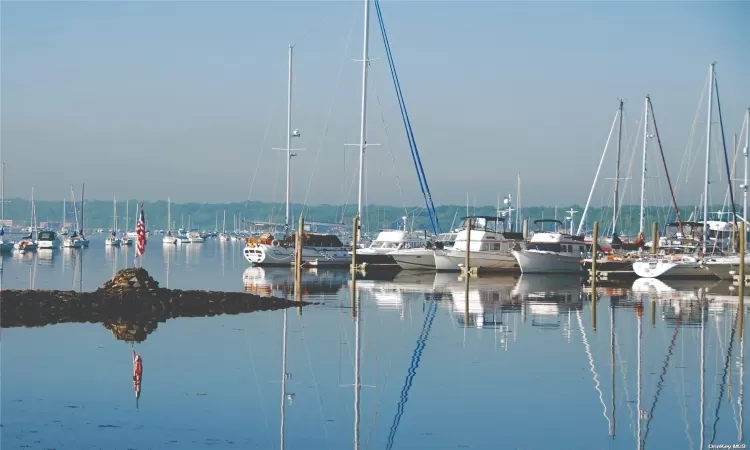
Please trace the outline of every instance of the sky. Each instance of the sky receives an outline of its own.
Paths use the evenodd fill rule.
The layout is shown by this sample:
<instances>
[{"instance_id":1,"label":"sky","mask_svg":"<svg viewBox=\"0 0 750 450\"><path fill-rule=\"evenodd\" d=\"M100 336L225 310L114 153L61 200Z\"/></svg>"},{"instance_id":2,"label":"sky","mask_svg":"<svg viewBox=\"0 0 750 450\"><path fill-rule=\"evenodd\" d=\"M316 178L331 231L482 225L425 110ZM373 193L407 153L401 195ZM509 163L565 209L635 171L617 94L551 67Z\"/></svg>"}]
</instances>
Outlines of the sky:
<instances>
[{"instance_id":1,"label":"sky","mask_svg":"<svg viewBox=\"0 0 750 450\"><path fill-rule=\"evenodd\" d=\"M86 183L87 198L171 199L177 202L284 201L285 157L273 148L285 147L288 45L294 44L292 127L301 131L293 146L306 149L292 159L292 201L310 204L357 204L357 146L360 117L363 1L280 1L0 2L0 156L6 165L5 197L29 197L33 185L37 199L57 199L69 195L69 185ZM745 111L750 105L750 2L511 2L389 1L380 4L399 79L433 201L443 204L496 204L499 195L516 194L516 178L520 173L522 205L585 204L621 97L625 102L622 160L625 203L638 203L641 150L637 135L645 94L651 95L660 137L681 204L698 203L703 186L706 116L705 92L709 64L715 61L725 132L730 152L733 132L739 135ZM374 9L371 9L368 103L368 143L366 165L365 202L401 206L423 204ZM668 202L657 144L649 141L649 202ZM615 128L592 203L610 202L614 172ZM713 187L722 176L720 159L712 160ZM722 146L717 122L712 143L717 159Z\"/></svg>"}]
</instances>

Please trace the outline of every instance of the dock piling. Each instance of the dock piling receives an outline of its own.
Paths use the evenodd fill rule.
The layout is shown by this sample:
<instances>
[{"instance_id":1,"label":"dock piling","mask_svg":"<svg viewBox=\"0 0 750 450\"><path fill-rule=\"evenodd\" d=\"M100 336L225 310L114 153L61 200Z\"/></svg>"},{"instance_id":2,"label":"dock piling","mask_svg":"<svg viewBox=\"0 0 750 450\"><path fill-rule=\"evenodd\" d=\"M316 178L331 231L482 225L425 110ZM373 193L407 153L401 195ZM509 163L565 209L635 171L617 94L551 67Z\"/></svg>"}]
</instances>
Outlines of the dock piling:
<instances>
[{"instance_id":1,"label":"dock piling","mask_svg":"<svg viewBox=\"0 0 750 450\"><path fill-rule=\"evenodd\" d=\"M652 254L656 254L658 253L659 241L659 237L658 222L653 222L652 225L652 245L651 252Z\"/></svg>"}]
</instances>

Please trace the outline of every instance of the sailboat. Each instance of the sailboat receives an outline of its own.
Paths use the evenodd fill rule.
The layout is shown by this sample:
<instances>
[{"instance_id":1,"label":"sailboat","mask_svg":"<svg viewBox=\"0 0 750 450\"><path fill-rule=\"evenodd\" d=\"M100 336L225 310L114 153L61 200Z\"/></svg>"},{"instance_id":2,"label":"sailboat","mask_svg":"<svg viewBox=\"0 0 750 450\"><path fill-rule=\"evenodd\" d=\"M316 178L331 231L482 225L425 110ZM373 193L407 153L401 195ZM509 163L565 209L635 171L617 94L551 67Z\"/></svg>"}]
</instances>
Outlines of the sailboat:
<instances>
[{"instance_id":1,"label":"sailboat","mask_svg":"<svg viewBox=\"0 0 750 450\"><path fill-rule=\"evenodd\" d=\"M224 210L223 213L222 231L219 235L219 238L221 242L230 240L229 236L226 232L226 210Z\"/></svg>"},{"instance_id":2,"label":"sailboat","mask_svg":"<svg viewBox=\"0 0 750 450\"><path fill-rule=\"evenodd\" d=\"M708 101L705 173L703 200L703 226L702 255L687 254L645 259L633 263L633 269L636 275L643 278L687 278L732 279L733 271L739 263L739 257L708 256L709 244L713 247L720 242L711 238L712 224L709 220L709 167L711 152L711 129L713 113L713 99L717 85L715 75L715 63L711 63L709 74L709 92ZM717 103L718 101L718 91L716 91Z\"/></svg>"},{"instance_id":3,"label":"sailboat","mask_svg":"<svg viewBox=\"0 0 750 450\"><path fill-rule=\"evenodd\" d=\"M291 129L292 71L293 46L290 45L288 51L287 129L286 149L276 149L286 151L286 196L285 237L279 240L272 233L267 233L257 238L247 238L243 253L247 261L254 265L261 266L290 266L294 263L296 251L296 235L287 233L291 226L290 204L290 166L291 158L296 155L291 147L291 139L300 136L300 131ZM346 267L350 264L351 258L348 249L336 235L322 235L305 233L302 242L302 261L305 265L314 266L339 266ZM297 230L301 234L304 230Z\"/></svg>"},{"instance_id":4,"label":"sailboat","mask_svg":"<svg viewBox=\"0 0 750 450\"><path fill-rule=\"evenodd\" d=\"M113 225L115 227L111 230L111 235L105 239L105 245L111 247L119 247L121 244L121 240L117 236L117 218L116 197L113 200Z\"/></svg>"},{"instance_id":5,"label":"sailboat","mask_svg":"<svg viewBox=\"0 0 750 450\"><path fill-rule=\"evenodd\" d=\"M34 188L32 185L31 202L30 231L29 236L25 237L21 240L14 243L14 249L18 250L22 252L35 250L39 247L34 239L34 235L37 231L36 222L36 217L34 195Z\"/></svg>"},{"instance_id":6,"label":"sailboat","mask_svg":"<svg viewBox=\"0 0 750 450\"><path fill-rule=\"evenodd\" d=\"M78 238L80 241L83 248L88 248L90 241L85 237L85 233L84 231L85 227L84 222L84 196L85 184L82 184L81 201L81 217L80 228Z\"/></svg>"},{"instance_id":7,"label":"sailboat","mask_svg":"<svg viewBox=\"0 0 750 450\"><path fill-rule=\"evenodd\" d=\"M132 246L133 244L133 238L131 237L131 233L136 233L134 232L126 231L123 235L121 239L121 245L126 246ZM129 201L130 200L126 201L126 230L129 222Z\"/></svg>"},{"instance_id":8,"label":"sailboat","mask_svg":"<svg viewBox=\"0 0 750 450\"><path fill-rule=\"evenodd\" d=\"M163 243L172 245L177 243L178 239L177 238L172 231L171 210L171 198L168 198L168 222L167 231L165 235L162 240Z\"/></svg>"},{"instance_id":9,"label":"sailboat","mask_svg":"<svg viewBox=\"0 0 750 450\"><path fill-rule=\"evenodd\" d=\"M2 176L2 180L0 182L0 202L0 211L1 209L0 218L0 253L8 253L12 251L13 247L13 242L5 239L4 237L5 231L4 227L5 223L4 213L5 211L4 205L5 201L4 196L5 168L5 163L2 163L1 171L0 176Z\"/></svg>"},{"instance_id":10,"label":"sailboat","mask_svg":"<svg viewBox=\"0 0 750 450\"><path fill-rule=\"evenodd\" d=\"M70 235L65 236L62 241L62 247L67 248L79 248L83 247L83 243L79 238L78 234L76 230L80 229L80 225L78 222L78 216L77 209L75 201L75 197L72 184L71 187L71 196L73 204L74 209L75 223L75 228Z\"/></svg>"}]
</instances>

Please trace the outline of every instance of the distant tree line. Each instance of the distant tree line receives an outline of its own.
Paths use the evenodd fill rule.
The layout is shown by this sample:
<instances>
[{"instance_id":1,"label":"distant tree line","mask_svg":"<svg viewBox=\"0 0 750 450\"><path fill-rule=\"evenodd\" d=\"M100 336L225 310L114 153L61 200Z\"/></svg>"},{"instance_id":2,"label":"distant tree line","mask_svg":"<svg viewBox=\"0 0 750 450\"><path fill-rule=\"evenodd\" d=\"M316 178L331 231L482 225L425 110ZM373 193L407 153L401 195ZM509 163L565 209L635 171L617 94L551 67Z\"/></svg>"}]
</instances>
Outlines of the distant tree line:
<instances>
[{"instance_id":1,"label":"distant tree line","mask_svg":"<svg viewBox=\"0 0 750 450\"><path fill-rule=\"evenodd\" d=\"M226 211L226 230L233 230L235 221L245 220L283 224L285 209L283 203L245 202L218 204L196 203L171 203L172 227L167 224L167 201L144 202L144 211L149 229L161 229L187 227L212 230L216 227L221 230L223 216ZM432 230L424 208L414 207L408 208L378 205L369 205L364 208L362 222L365 231L404 226L402 217L406 216L408 228ZM568 205L523 207L519 218L515 210L511 211L512 228L519 230L523 219L530 219L530 229L534 229L533 221L537 219L558 219L569 227L568 210L574 209L575 232L578 228L584 208L579 204ZM356 211L356 205L343 206L326 204L303 207L295 203L292 207L295 224L301 210L307 222L335 223L350 226ZM113 205L111 201L85 200L85 225L87 229L94 228L109 229L113 227ZM13 221L14 225L29 225L31 210L30 201L23 199L6 199L5 218ZM436 208L442 232L460 226L460 219L467 215L467 207L458 205L443 205ZM639 227L639 205L624 205L619 214L617 232L621 235L637 234ZM58 223L62 220L63 206L61 201L36 201L36 211L38 222L51 222ZM590 207L586 215L584 230L590 230L594 221L600 221L600 230L610 234L613 212L611 207ZM673 209L667 206L647 207L644 228L647 234L655 220L661 229L667 221L672 222L677 219ZM129 201L129 219L126 225L126 201L117 201L118 228L135 229L137 202ZM508 211L499 212L495 206L468 207L469 215L501 216ZM688 206L679 209L682 221L689 220L696 207ZM66 222L74 222L73 204L69 202L66 207ZM703 220L700 210L692 220ZM713 206L710 211L718 211L720 206ZM79 211L80 218L80 204L75 204Z\"/></svg>"}]
</instances>

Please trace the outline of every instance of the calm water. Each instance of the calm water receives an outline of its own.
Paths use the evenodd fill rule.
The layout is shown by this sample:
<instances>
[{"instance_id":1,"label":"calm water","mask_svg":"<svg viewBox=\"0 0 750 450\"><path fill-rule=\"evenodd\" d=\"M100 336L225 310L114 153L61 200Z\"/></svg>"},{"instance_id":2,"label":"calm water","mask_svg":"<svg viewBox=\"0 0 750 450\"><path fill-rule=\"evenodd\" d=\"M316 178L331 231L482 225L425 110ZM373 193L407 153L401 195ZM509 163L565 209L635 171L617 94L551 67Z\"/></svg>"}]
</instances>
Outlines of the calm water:
<instances>
[{"instance_id":1,"label":"calm water","mask_svg":"<svg viewBox=\"0 0 750 450\"><path fill-rule=\"evenodd\" d=\"M2 448L78 449L223 448L308 449L372 448L381 449L640 449L700 449L712 444L743 444L743 351L737 328L737 302L728 285L636 283L637 292L601 289L594 332L591 303L575 277L476 278L467 289L457 275L399 273L394 279L357 279L356 288L360 309L355 321L350 296L351 286L347 272L305 272L306 297L323 303L304 309L201 318L171 319L133 346L143 359L143 386L137 409L133 391L131 342L120 341L102 324L63 324L39 328L2 329ZM291 295L291 270L248 268L238 243L210 242L166 248L156 238L149 244L143 264L154 278L170 288L242 291L287 296ZM3 257L2 286L7 289L95 289L133 260L133 248L104 249L103 239L93 240L89 249ZM354 382L358 361L361 389L356 408ZM282 354L286 327L285 378Z\"/></svg>"}]
</instances>

